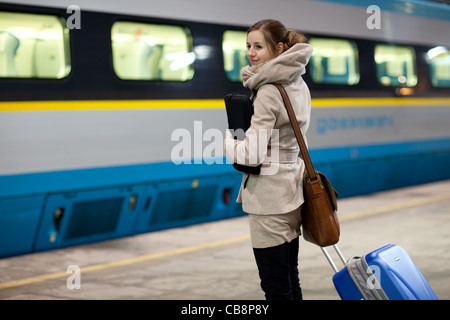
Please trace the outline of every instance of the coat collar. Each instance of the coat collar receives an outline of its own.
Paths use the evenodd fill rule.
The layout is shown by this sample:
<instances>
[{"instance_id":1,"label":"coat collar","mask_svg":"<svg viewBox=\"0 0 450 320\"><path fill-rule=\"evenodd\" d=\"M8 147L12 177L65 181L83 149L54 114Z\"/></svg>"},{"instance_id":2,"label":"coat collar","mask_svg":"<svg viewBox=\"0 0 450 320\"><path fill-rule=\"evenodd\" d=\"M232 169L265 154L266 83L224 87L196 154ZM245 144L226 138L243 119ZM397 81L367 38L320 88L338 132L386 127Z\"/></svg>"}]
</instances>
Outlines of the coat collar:
<instances>
[{"instance_id":1,"label":"coat collar","mask_svg":"<svg viewBox=\"0 0 450 320\"><path fill-rule=\"evenodd\" d=\"M288 83L296 80L303 74L305 73L305 67L309 60L313 50L309 44L303 43L298 43L275 58L255 67L249 66L242 68L241 72L244 87L247 87L252 90L257 90L263 85L269 83Z\"/></svg>"}]
</instances>

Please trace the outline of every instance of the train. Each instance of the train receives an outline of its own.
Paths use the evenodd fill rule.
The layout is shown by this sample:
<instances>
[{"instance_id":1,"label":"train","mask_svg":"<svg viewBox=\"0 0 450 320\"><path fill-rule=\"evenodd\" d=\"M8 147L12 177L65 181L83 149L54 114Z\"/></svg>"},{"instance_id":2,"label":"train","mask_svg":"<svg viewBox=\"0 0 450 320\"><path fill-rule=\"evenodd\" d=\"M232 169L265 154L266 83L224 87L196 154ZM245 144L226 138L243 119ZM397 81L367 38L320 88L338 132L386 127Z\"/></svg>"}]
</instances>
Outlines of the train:
<instances>
[{"instance_id":1,"label":"train","mask_svg":"<svg viewBox=\"0 0 450 320\"><path fill-rule=\"evenodd\" d=\"M0 258L85 244L160 230L241 216L245 214L236 200L242 177L224 157L220 147L228 124L223 99L229 93L249 94L241 83L240 69L248 63L246 56L246 30L252 23L265 18L273 18L306 35L314 51L303 77L310 89L312 98L311 124L307 134L311 157L317 170L325 173L342 198L441 180L450 178L450 37L450 8L446 3L427 1L385 1L319 0L262 2L257 0L237 1L194 0L144 1L90 1L13 0L0 3Z\"/></svg>"}]
</instances>

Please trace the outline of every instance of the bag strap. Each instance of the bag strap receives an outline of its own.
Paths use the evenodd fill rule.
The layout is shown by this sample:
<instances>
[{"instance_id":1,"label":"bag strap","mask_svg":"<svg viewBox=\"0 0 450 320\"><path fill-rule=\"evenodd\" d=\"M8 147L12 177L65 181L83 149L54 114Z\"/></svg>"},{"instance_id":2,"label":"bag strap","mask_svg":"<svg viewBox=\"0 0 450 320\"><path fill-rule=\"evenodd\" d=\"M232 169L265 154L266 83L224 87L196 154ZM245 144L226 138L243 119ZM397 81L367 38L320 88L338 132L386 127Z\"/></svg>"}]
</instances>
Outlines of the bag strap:
<instances>
[{"instance_id":1,"label":"bag strap","mask_svg":"<svg viewBox=\"0 0 450 320\"><path fill-rule=\"evenodd\" d=\"M305 164L308 175L311 180L317 179L315 171L311 160L301 131L298 125L296 117L289 98L284 88L281 84L275 83L274 84L280 92L284 102L290 121L296 137L298 143L300 147L300 151Z\"/></svg>"}]
</instances>

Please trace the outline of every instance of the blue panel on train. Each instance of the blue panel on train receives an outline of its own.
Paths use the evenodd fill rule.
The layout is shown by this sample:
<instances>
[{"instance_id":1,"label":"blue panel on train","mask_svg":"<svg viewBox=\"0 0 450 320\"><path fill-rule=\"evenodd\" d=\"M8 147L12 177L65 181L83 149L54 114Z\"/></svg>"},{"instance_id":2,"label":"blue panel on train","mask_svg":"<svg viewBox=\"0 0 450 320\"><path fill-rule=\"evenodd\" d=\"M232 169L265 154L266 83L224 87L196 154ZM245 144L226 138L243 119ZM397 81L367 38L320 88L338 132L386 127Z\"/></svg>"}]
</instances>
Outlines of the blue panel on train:
<instances>
[{"instance_id":1,"label":"blue panel on train","mask_svg":"<svg viewBox=\"0 0 450 320\"><path fill-rule=\"evenodd\" d=\"M109 239L132 234L137 215L144 203L143 194L145 189L145 185L128 186L88 191L82 191L59 193L48 196L36 242L35 251L44 250Z\"/></svg>"},{"instance_id":2,"label":"blue panel on train","mask_svg":"<svg viewBox=\"0 0 450 320\"><path fill-rule=\"evenodd\" d=\"M37 230L44 198L43 196L32 196L20 198L0 200L0 257L4 257L14 255L28 253L31 251L33 245Z\"/></svg>"},{"instance_id":3,"label":"blue panel on train","mask_svg":"<svg viewBox=\"0 0 450 320\"><path fill-rule=\"evenodd\" d=\"M162 182L154 185L154 191L151 210L148 214L144 213L146 222L142 216L138 227L141 232L145 231L156 230L171 227L176 227L194 223L209 221L226 218L229 214L229 208L223 205L224 201L222 195L227 190L236 189L236 181L227 176L215 178L196 178L170 182Z\"/></svg>"}]
</instances>

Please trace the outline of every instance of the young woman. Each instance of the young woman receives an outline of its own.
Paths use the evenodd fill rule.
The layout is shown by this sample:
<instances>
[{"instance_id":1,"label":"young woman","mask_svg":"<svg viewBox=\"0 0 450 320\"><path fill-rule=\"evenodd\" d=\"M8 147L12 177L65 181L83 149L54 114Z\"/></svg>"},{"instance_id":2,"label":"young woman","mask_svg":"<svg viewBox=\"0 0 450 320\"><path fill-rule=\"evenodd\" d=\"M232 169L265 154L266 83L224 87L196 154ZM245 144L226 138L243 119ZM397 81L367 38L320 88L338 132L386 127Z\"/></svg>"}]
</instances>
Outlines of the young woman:
<instances>
[{"instance_id":1,"label":"young woman","mask_svg":"<svg viewBox=\"0 0 450 320\"><path fill-rule=\"evenodd\" d=\"M312 47L306 43L306 37L292 30L287 30L280 21L268 19L257 22L247 31L247 54L252 66L244 67L241 71L244 86L252 90L254 98L254 114L251 120L251 125L243 141L234 140L230 132L226 133L225 146L227 159L233 163L240 159L242 164L255 166L262 164L260 175L244 174L237 202L242 202L243 210L249 214L249 222L252 245L261 281L261 285L267 300L281 300L303 299L298 276L298 238L300 234L301 214L301 206L304 201L303 197L302 182L305 166L303 161L299 156L299 148L281 96L278 90L272 83L279 83L283 85L291 101L300 128L304 136L309 125L311 105L309 89L301 77L312 53ZM257 155L257 161L250 161L252 153ZM277 132L276 139L271 138L271 133ZM271 157L275 149L279 157Z\"/></svg>"}]
</instances>

